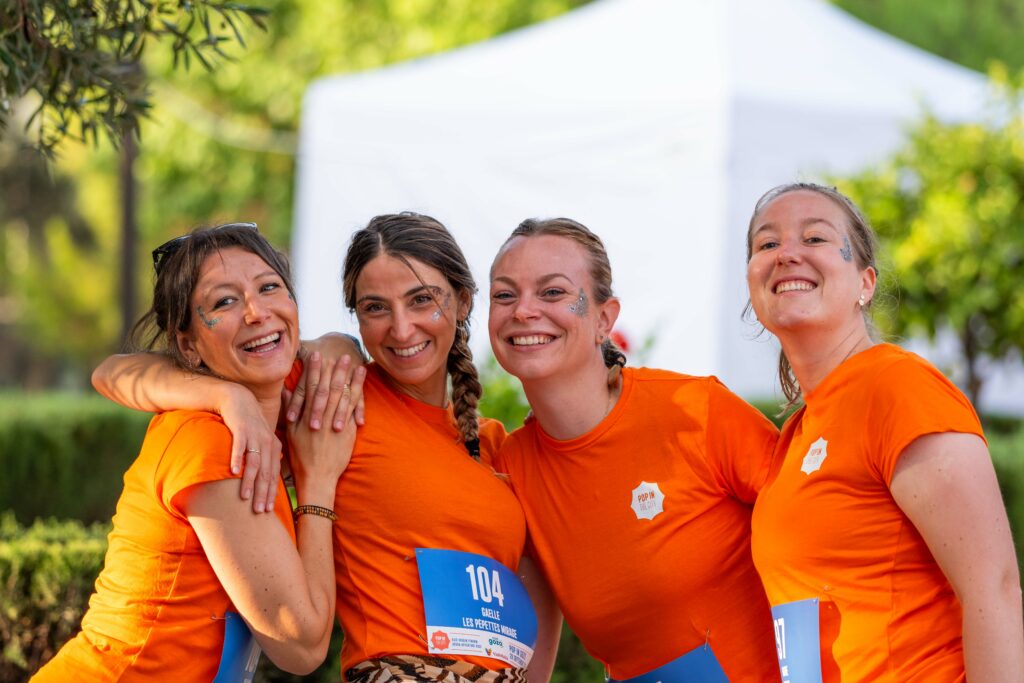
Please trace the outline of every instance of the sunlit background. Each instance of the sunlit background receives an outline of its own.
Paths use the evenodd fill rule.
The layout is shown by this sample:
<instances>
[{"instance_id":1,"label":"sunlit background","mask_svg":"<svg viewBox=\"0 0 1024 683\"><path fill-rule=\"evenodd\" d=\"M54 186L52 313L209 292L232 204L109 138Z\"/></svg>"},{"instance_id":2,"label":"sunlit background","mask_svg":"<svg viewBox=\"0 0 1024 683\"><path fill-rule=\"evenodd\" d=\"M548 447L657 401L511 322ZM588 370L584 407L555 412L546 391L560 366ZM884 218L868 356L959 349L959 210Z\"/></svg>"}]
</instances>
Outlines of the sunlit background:
<instances>
[{"instance_id":1,"label":"sunlit background","mask_svg":"<svg viewBox=\"0 0 1024 683\"><path fill-rule=\"evenodd\" d=\"M1024 525L1024 434L1017 423L1024 408L1020 361L1024 340L1024 114L1021 109L1024 3L1001 0L509 0L263 0L262 29L244 17L212 27L226 56L172 51L172 39L147 44L141 74L151 107L141 123L138 144L114 146L103 133L83 145L73 124L49 163L39 152L39 122L25 123L39 103L31 96L15 102L0 140L0 511L0 663L0 681L23 680L75 630L105 547L104 535L124 470L140 441L147 417L104 404L89 389L89 374L101 358L118 350L130 323L148 306L152 247L197 225L248 219L295 257L305 333L354 327L339 301L340 258L349 233L376 213L410 209L437 214L462 242L482 283L497 245L522 217L565 213L592 226L607 241L625 311L618 331L634 362L715 375L769 412L776 403L772 343L743 319L743 233L754 199L770 185L801 177L836 184L861 204L883 239L883 288L875 320L882 334L926 353L965 390L981 410L1016 532ZM476 350L490 391L483 410L514 427L525 411L516 387L487 357L484 302L476 311ZM601 670L566 636L555 681L598 681ZM335 656L311 680L339 680ZM38 517L74 520L26 529ZM293 680L265 668L261 680ZM5 49L18 27L2 26ZM0 74L11 74L6 48Z\"/></svg>"}]
</instances>

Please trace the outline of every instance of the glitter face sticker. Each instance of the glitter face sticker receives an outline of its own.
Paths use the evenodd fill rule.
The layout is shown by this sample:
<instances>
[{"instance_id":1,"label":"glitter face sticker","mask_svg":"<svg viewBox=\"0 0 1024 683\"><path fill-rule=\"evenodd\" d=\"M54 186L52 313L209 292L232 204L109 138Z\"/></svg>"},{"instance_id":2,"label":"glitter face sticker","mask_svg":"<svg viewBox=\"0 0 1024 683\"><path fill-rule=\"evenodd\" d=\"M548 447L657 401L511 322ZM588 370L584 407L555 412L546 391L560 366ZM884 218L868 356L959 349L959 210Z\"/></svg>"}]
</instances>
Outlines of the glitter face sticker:
<instances>
[{"instance_id":1,"label":"glitter face sticker","mask_svg":"<svg viewBox=\"0 0 1024 683\"><path fill-rule=\"evenodd\" d=\"M221 318L207 318L206 314L202 306L198 306L197 310L200 320L206 325L208 329L212 329L214 326L220 322Z\"/></svg>"},{"instance_id":2,"label":"glitter face sticker","mask_svg":"<svg viewBox=\"0 0 1024 683\"><path fill-rule=\"evenodd\" d=\"M588 311L589 303L588 299L583 289L581 288L577 299L568 306L568 310L581 318L586 316Z\"/></svg>"},{"instance_id":3,"label":"glitter face sticker","mask_svg":"<svg viewBox=\"0 0 1024 683\"><path fill-rule=\"evenodd\" d=\"M431 320L435 322L439 320L443 315L442 311L450 310L451 306L452 296L451 292L446 292L440 301L437 300L437 291L435 291L434 295L438 308L432 313ZM431 288L436 290L439 288Z\"/></svg>"},{"instance_id":4,"label":"glitter face sticker","mask_svg":"<svg viewBox=\"0 0 1024 683\"><path fill-rule=\"evenodd\" d=\"M844 261L848 262L852 262L853 258L852 251L852 246L847 236L844 236L843 239L844 246L840 248L840 253Z\"/></svg>"}]
</instances>

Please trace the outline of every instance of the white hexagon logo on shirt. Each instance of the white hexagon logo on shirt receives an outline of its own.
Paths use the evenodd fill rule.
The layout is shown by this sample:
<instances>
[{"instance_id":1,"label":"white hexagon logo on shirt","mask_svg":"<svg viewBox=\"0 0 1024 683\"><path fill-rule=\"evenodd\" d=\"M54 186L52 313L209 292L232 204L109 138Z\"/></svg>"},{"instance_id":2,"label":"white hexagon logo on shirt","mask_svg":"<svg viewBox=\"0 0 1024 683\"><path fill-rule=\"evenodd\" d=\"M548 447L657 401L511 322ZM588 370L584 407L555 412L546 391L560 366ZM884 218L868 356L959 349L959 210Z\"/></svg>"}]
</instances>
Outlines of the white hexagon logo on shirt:
<instances>
[{"instance_id":1,"label":"white hexagon logo on shirt","mask_svg":"<svg viewBox=\"0 0 1024 683\"><path fill-rule=\"evenodd\" d=\"M819 470L823 462L827 456L827 446L828 442L823 438L819 437L810 447L802 462L801 471L809 475Z\"/></svg>"},{"instance_id":2,"label":"white hexagon logo on shirt","mask_svg":"<svg viewBox=\"0 0 1024 683\"><path fill-rule=\"evenodd\" d=\"M636 488L632 490L632 501L631 506L638 519L646 519L651 520L657 515L663 512L664 495L660 490L658 483L650 483L642 481Z\"/></svg>"}]
</instances>

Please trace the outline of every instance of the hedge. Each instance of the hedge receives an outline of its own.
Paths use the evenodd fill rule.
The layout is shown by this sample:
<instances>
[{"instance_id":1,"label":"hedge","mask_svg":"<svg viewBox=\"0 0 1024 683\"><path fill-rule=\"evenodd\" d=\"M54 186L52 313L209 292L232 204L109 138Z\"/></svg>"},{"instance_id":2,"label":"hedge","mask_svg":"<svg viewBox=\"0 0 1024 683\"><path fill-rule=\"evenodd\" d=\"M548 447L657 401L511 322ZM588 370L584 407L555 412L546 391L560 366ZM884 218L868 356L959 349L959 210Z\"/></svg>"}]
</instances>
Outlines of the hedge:
<instances>
[{"instance_id":1,"label":"hedge","mask_svg":"<svg viewBox=\"0 0 1024 683\"><path fill-rule=\"evenodd\" d=\"M59 646L77 631L95 580L102 566L108 526L101 524L86 526L76 521L39 521L26 529L18 525L10 511L0 515L0 641L4 644L0 659L0 681L21 681L51 657Z\"/></svg>"},{"instance_id":2,"label":"hedge","mask_svg":"<svg viewBox=\"0 0 1024 683\"><path fill-rule=\"evenodd\" d=\"M12 511L20 523L27 524L38 518L54 517L92 522L107 522L112 517L122 486L124 473L137 454L151 415L122 408L96 395L85 397L69 394L0 394L0 453L3 475L0 479L0 511Z\"/></svg>"}]
</instances>

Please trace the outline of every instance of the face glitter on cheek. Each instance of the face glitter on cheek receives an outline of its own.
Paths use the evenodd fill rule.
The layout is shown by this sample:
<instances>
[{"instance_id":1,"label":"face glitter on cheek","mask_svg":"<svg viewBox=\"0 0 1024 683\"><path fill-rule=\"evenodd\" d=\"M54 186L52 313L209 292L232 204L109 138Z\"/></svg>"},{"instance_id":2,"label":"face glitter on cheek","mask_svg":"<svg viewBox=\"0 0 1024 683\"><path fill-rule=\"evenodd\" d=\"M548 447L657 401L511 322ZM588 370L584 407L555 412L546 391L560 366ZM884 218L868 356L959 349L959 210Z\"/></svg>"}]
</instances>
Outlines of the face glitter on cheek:
<instances>
[{"instance_id":1,"label":"face glitter on cheek","mask_svg":"<svg viewBox=\"0 0 1024 683\"><path fill-rule=\"evenodd\" d=\"M588 311L588 299L583 289L581 287L577 300L568 306L568 310L581 318L586 316Z\"/></svg>"},{"instance_id":2,"label":"face glitter on cheek","mask_svg":"<svg viewBox=\"0 0 1024 683\"><path fill-rule=\"evenodd\" d=\"M206 314L202 307L198 305L197 310L200 320L206 325L208 329L212 329L215 325L219 323L221 319L219 318L207 318Z\"/></svg>"},{"instance_id":3,"label":"face glitter on cheek","mask_svg":"<svg viewBox=\"0 0 1024 683\"><path fill-rule=\"evenodd\" d=\"M847 236L843 237L844 246L840 248L840 253L844 261L848 262L852 262L853 258L852 251L852 246Z\"/></svg>"},{"instance_id":4,"label":"face glitter on cheek","mask_svg":"<svg viewBox=\"0 0 1024 683\"><path fill-rule=\"evenodd\" d=\"M435 310L432 315L430 319L434 322L437 322L442 316L442 314L440 310Z\"/></svg>"}]
</instances>

